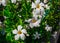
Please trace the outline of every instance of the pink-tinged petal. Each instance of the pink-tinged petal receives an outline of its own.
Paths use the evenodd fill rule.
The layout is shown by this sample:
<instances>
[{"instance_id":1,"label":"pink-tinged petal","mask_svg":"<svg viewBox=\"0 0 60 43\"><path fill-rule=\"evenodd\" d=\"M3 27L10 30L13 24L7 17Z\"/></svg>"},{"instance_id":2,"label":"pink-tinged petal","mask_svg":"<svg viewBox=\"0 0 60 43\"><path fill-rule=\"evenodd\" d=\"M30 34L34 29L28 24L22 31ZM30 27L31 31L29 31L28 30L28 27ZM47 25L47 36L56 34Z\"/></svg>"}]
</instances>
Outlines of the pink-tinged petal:
<instances>
[{"instance_id":1,"label":"pink-tinged petal","mask_svg":"<svg viewBox=\"0 0 60 43\"><path fill-rule=\"evenodd\" d=\"M38 22L32 24L34 25L32 26L36 27L40 26Z\"/></svg>"},{"instance_id":2,"label":"pink-tinged petal","mask_svg":"<svg viewBox=\"0 0 60 43\"><path fill-rule=\"evenodd\" d=\"M13 34L17 34L18 31L16 29L12 31Z\"/></svg>"}]
</instances>

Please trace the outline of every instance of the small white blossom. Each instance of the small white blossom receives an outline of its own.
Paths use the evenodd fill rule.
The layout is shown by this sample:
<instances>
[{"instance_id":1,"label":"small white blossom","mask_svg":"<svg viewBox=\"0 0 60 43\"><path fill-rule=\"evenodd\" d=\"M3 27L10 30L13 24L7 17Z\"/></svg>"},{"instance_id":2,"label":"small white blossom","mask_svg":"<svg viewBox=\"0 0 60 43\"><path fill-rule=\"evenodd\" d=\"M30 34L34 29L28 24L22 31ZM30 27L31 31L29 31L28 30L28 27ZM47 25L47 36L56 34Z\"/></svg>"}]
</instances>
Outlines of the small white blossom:
<instances>
[{"instance_id":1,"label":"small white blossom","mask_svg":"<svg viewBox=\"0 0 60 43\"><path fill-rule=\"evenodd\" d=\"M48 1L49 0L44 0L44 3L47 3Z\"/></svg>"},{"instance_id":2,"label":"small white blossom","mask_svg":"<svg viewBox=\"0 0 60 43\"><path fill-rule=\"evenodd\" d=\"M34 4L34 2L32 2L32 8L41 9L42 7L43 5L44 7L44 3L41 2L40 4L40 0L36 0Z\"/></svg>"},{"instance_id":3,"label":"small white blossom","mask_svg":"<svg viewBox=\"0 0 60 43\"><path fill-rule=\"evenodd\" d=\"M50 5L49 7L47 3L46 5L43 6L47 9L50 9Z\"/></svg>"},{"instance_id":4,"label":"small white blossom","mask_svg":"<svg viewBox=\"0 0 60 43\"><path fill-rule=\"evenodd\" d=\"M52 31L52 27L50 27L47 25L46 24L45 30L50 31Z\"/></svg>"},{"instance_id":5,"label":"small white blossom","mask_svg":"<svg viewBox=\"0 0 60 43\"><path fill-rule=\"evenodd\" d=\"M16 39L14 40L19 40L20 37L23 41L25 39L25 35L28 36L30 35L28 34L27 33L26 29L22 29L22 26L20 24L17 28L19 29L17 31L16 29L12 31L14 35L15 34L16 34L14 38Z\"/></svg>"},{"instance_id":6,"label":"small white blossom","mask_svg":"<svg viewBox=\"0 0 60 43\"><path fill-rule=\"evenodd\" d=\"M56 40L57 34L56 30L52 36L53 36Z\"/></svg>"},{"instance_id":7,"label":"small white blossom","mask_svg":"<svg viewBox=\"0 0 60 43\"><path fill-rule=\"evenodd\" d=\"M16 0L11 0L12 3L16 3Z\"/></svg>"},{"instance_id":8,"label":"small white blossom","mask_svg":"<svg viewBox=\"0 0 60 43\"><path fill-rule=\"evenodd\" d=\"M48 9L51 7L49 6L47 5L49 4L43 4L47 2L47 0L44 0L44 3L40 2L40 0L36 0L35 2L36 3L32 2L32 8L41 9L42 7Z\"/></svg>"},{"instance_id":9,"label":"small white blossom","mask_svg":"<svg viewBox=\"0 0 60 43\"><path fill-rule=\"evenodd\" d=\"M38 19L38 20L34 18L30 19L25 21L31 24L28 25L32 28L35 27L39 27L40 25L41 19Z\"/></svg>"},{"instance_id":10,"label":"small white blossom","mask_svg":"<svg viewBox=\"0 0 60 43\"><path fill-rule=\"evenodd\" d=\"M6 6L6 0L0 0L0 5L3 4L1 5Z\"/></svg>"},{"instance_id":11,"label":"small white blossom","mask_svg":"<svg viewBox=\"0 0 60 43\"><path fill-rule=\"evenodd\" d=\"M34 39L40 39L41 33L40 35L37 31L34 35L33 33Z\"/></svg>"}]
</instances>

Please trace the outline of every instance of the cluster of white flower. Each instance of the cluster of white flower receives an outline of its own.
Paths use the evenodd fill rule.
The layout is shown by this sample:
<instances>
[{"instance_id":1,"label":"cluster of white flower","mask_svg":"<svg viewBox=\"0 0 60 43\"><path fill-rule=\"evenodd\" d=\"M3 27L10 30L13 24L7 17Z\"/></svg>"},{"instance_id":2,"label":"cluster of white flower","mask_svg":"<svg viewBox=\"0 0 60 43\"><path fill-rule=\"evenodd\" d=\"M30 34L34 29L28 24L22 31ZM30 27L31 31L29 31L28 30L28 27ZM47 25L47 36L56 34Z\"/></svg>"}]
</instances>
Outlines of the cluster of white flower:
<instances>
[{"instance_id":1,"label":"cluster of white flower","mask_svg":"<svg viewBox=\"0 0 60 43\"><path fill-rule=\"evenodd\" d=\"M6 6L7 3L8 1L8 0L0 0L0 5ZM11 0L11 3L16 3L17 1L21 1L21 0ZM9 1L10 1L10 0Z\"/></svg>"},{"instance_id":2,"label":"cluster of white flower","mask_svg":"<svg viewBox=\"0 0 60 43\"><path fill-rule=\"evenodd\" d=\"M32 13L33 15L32 19L26 20L24 20L30 24L28 25L32 28L35 27L39 27L41 22L41 20L45 12L44 8L50 9L49 8L48 4L44 4L45 3L47 3L47 0L44 0L44 3L42 2L39 1L41 0L37 0L34 2L32 2L31 8L33 9ZM39 19L38 20L38 18L39 18Z\"/></svg>"},{"instance_id":3,"label":"cluster of white flower","mask_svg":"<svg viewBox=\"0 0 60 43\"><path fill-rule=\"evenodd\" d=\"M25 20L25 22L28 22L30 27L30 28L33 28L33 27L39 27L40 26L41 21L44 14L45 14L45 9L44 8L49 9L49 7L48 4L44 4L48 2L47 0L44 0L44 3L39 0L37 0L35 2L32 2L31 8L33 9L32 13L33 15L31 19ZM26 36L29 36L29 34L27 32L26 29L22 29L22 26L21 25L18 25L17 29L14 29L12 32L13 34L15 34L15 37L14 36L15 40L19 40L19 38L23 40L26 38ZM0 0L0 6L2 4L3 6L6 6L6 0ZM38 34L38 32L36 32L36 34L34 34L34 36L36 40L38 38L39 40L41 34ZM50 31L51 30L51 27L46 26L45 28L47 31ZM16 3L16 1L21 1L21 0L11 0L11 3ZM19 17L22 17L18 15ZM19 29L17 30L17 29Z\"/></svg>"},{"instance_id":4,"label":"cluster of white flower","mask_svg":"<svg viewBox=\"0 0 60 43\"><path fill-rule=\"evenodd\" d=\"M39 0L34 1L36 2L32 2L31 8L34 10L32 11L33 17L30 19L24 21L27 22L28 22L30 27L31 28L35 27L39 27L43 16L45 13L45 8L48 9L51 7L47 5L49 4L45 4L49 1L48 0L44 0L44 3ZM37 31L36 34L32 34L34 35L34 39L39 39L41 34L37 34L39 33ZM52 27L50 27L47 25L46 24L45 30L50 31L52 30Z\"/></svg>"}]
</instances>

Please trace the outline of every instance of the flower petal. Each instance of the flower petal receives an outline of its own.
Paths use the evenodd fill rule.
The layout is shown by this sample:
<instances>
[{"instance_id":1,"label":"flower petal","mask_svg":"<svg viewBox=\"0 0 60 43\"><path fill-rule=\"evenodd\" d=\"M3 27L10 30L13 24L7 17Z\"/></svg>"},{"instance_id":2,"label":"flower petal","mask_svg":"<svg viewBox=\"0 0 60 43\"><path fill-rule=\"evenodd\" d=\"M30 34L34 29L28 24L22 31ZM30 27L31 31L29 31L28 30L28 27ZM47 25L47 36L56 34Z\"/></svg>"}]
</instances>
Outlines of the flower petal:
<instances>
[{"instance_id":1,"label":"flower petal","mask_svg":"<svg viewBox=\"0 0 60 43\"><path fill-rule=\"evenodd\" d=\"M16 0L11 0L12 3L16 3Z\"/></svg>"},{"instance_id":2,"label":"flower petal","mask_svg":"<svg viewBox=\"0 0 60 43\"><path fill-rule=\"evenodd\" d=\"M50 31L52 31L52 27L49 27L48 24L45 28L45 30Z\"/></svg>"},{"instance_id":3,"label":"flower petal","mask_svg":"<svg viewBox=\"0 0 60 43\"><path fill-rule=\"evenodd\" d=\"M21 34L20 37L23 41L25 39L25 35L23 34Z\"/></svg>"},{"instance_id":4,"label":"flower petal","mask_svg":"<svg viewBox=\"0 0 60 43\"><path fill-rule=\"evenodd\" d=\"M29 34L26 34L26 36L29 36Z\"/></svg>"},{"instance_id":5,"label":"flower petal","mask_svg":"<svg viewBox=\"0 0 60 43\"><path fill-rule=\"evenodd\" d=\"M41 21L42 20L38 20L34 23L33 24L34 27L39 27L41 25L39 25Z\"/></svg>"},{"instance_id":6,"label":"flower petal","mask_svg":"<svg viewBox=\"0 0 60 43\"><path fill-rule=\"evenodd\" d=\"M35 3L38 4L40 3L40 0L36 0Z\"/></svg>"},{"instance_id":7,"label":"flower petal","mask_svg":"<svg viewBox=\"0 0 60 43\"><path fill-rule=\"evenodd\" d=\"M43 7L41 7L40 10L40 15L42 16L44 13L45 12Z\"/></svg>"},{"instance_id":8,"label":"flower petal","mask_svg":"<svg viewBox=\"0 0 60 43\"><path fill-rule=\"evenodd\" d=\"M44 0L44 3L47 3L48 1L49 0Z\"/></svg>"},{"instance_id":9,"label":"flower petal","mask_svg":"<svg viewBox=\"0 0 60 43\"><path fill-rule=\"evenodd\" d=\"M49 9L51 7L46 4L44 7L47 9Z\"/></svg>"},{"instance_id":10,"label":"flower petal","mask_svg":"<svg viewBox=\"0 0 60 43\"><path fill-rule=\"evenodd\" d=\"M38 14L40 14L40 9L37 8L35 13Z\"/></svg>"},{"instance_id":11,"label":"flower petal","mask_svg":"<svg viewBox=\"0 0 60 43\"><path fill-rule=\"evenodd\" d=\"M18 25L18 30L19 32L22 28L22 26L20 25Z\"/></svg>"},{"instance_id":12,"label":"flower petal","mask_svg":"<svg viewBox=\"0 0 60 43\"><path fill-rule=\"evenodd\" d=\"M29 24L29 25L32 29L34 27L32 23Z\"/></svg>"},{"instance_id":13,"label":"flower petal","mask_svg":"<svg viewBox=\"0 0 60 43\"><path fill-rule=\"evenodd\" d=\"M32 8L36 8L36 6L34 2L32 2Z\"/></svg>"},{"instance_id":14,"label":"flower petal","mask_svg":"<svg viewBox=\"0 0 60 43\"><path fill-rule=\"evenodd\" d=\"M17 34L18 31L16 29L12 31L13 34Z\"/></svg>"},{"instance_id":15,"label":"flower petal","mask_svg":"<svg viewBox=\"0 0 60 43\"><path fill-rule=\"evenodd\" d=\"M40 23L41 21L41 19L40 19L36 22Z\"/></svg>"},{"instance_id":16,"label":"flower petal","mask_svg":"<svg viewBox=\"0 0 60 43\"><path fill-rule=\"evenodd\" d=\"M29 20L26 20L24 21L29 23L31 20L30 18Z\"/></svg>"},{"instance_id":17,"label":"flower petal","mask_svg":"<svg viewBox=\"0 0 60 43\"><path fill-rule=\"evenodd\" d=\"M14 36L15 40L19 40L19 35L17 35L19 34L15 35L15 38Z\"/></svg>"},{"instance_id":18,"label":"flower petal","mask_svg":"<svg viewBox=\"0 0 60 43\"><path fill-rule=\"evenodd\" d=\"M44 2L43 4L41 1L40 6L44 6Z\"/></svg>"},{"instance_id":19,"label":"flower petal","mask_svg":"<svg viewBox=\"0 0 60 43\"><path fill-rule=\"evenodd\" d=\"M6 0L2 0L2 2L1 2L3 6L6 6Z\"/></svg>"},{"instance_id":20,"label":"flower petal","mask_svg":"<svg viewBox=\"0 0 60 43\"><path fill-rule=\"evenodd\" d=\"M42 15L38 15L39 18L42 19Z\"/></svg>"},{"instance_id":21,"label":"flower petal","mask_svg":"<svg viewBox=\"0 0 60 43\"><path fill-rule=\"evenodd\" d=\"M22 33L27 34L27 33L26 29L22 29Z\"/></svg>"},{"instance_id":22,"label":"flower petal","mask_svg":"<svg viewBox=\"0 0 60 43\"><path fill-rule=\"evenodd\" d=\"M39 27L40 26L38 22L34 23L33 24L34 27Z\"/></svg>"}]
</instances>

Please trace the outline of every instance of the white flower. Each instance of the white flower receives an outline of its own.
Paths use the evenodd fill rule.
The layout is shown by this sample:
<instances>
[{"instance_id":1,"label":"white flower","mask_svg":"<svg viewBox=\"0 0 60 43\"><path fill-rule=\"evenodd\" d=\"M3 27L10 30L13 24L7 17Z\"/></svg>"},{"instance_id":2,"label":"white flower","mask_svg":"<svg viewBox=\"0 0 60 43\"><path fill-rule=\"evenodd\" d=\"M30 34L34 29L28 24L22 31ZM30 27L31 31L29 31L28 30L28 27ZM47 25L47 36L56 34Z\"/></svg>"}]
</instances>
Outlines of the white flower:
<instances>
[{"instance_id":1,"label":"white flower","mask_svg":"<svg viewBox=\"0 0 60 43\"><path fill-rule=\"evenodd\" d=\"M50 27L47 25L46 24L45 30L50 31L52 31L52 27Z\"/></svg>"},{"instance_id":2,"label":"white flower","mask_svg":"<svg viewBox=\"0 0 60 43\"><path fill-rule=\"evenodd\" d=\"M3 4L1 5L6 6L6 0L0 0L0 5Z\"/></svg>"},{"instance_id":3,"label":"white flower","mask_svg":"<svg viewBox=\"0 0 60 43\"><path fill-rule=\"evenodd\" d=\"M46 5L43 6L47 9L50 9L50 5L49 7L47 3Z\"/></svg>"},{"instance_id":4,"label":"white flower","mask_svg":"<svg viewBox=\"0 0 60 43\"><path fill-rule=\"evenodd\" d=\"M38 33L37 31L34 35L33 33L34 39L40 39L40 35L42 34L38 34Z\"/></svg>"},{"instance_id":5,"label":"white flower","mask_svg":"<svg viewBox=\"0 0 60 43\"><path fill-rule=\"evenodd\" d=\"M16 0L11 0L12 3L16 3Z\"/></svg>"},{"instance_id":6,"label":"white flower","mask_svg":"<svg viewBox=\"0 0 60 43\"><path fill-rule=\"evenodd\" d=\"M52 36L56 39L57 35L57 31L56 30Z\"/></svg>"},{"instance_id":7,"label":"white flower","mask_svg":"<svg viewBox=\"0 0 60 43\"><path fill-rule=\"evenodd\" d=\"M37 10L34 9L32 13L33 13L33 17L35 18L40 17L38 18L42 18L42 17L45 12L43 7L40 9L35 9Z\"/></svg>"},{"instance_id":8,"label":"white flower","mask_svg":"<svg viewBox=\"0 0 60 43\"><path fill-rule=\"evenodd\" d=\"M34 18L30 19L25 21L31 24L28 25L32 28L35 27L39 27L40 25L41 19L38 20Z\"/></svg>"},{"instance_id":9,"label":"white flower","mask_svg":"<svg viewBox=\"0 0 60 43\"><path fill-rule=\"evenodd\" d=\"M32 8L41 9L42 7L48 9L51 7L49 6L47 5L49 4L43 4L49 2L46 0L44 0L44 3L40 2L40 0L36 0L34 4L34 2L32 2Z\"/></svg>"},{"instance_id":10,"label":"white flower","mask_svg":"<svg viewBox=\"0 0 60 43\"><path fill-rule=\"evenodd\" d=\"M32 2L32 8L42 9L40 8L45 5L44 4L44 3L41 2L40 4L40 0L36 0L34 4L34 2Z\"/></svg>"},{"instance_id":11,"label":"white flower","mask_svg":"<svg viewBox=\"0 0 60 43\"><path fill-rule=\"evenodd\" d=\"M44 3L47 3L48 1L49 0L44 0Z\"/></svg>"},{"instance_id":12,"label":"white flower","mask_svg":"<svg viewBox=\"0 0 60 43\"><path fill-rule=\"evenodd\" d=\"M22 29L22 26L20 24L17 28L19 29L17 31L16 29L12 31L14 35L15 33L16 35L15 36L15 40L19 40L20 37L23 41L25 39L25 35L28 36L30 35L28 34L27 33L26 29Z\"/></svg>"}]
</instances>

